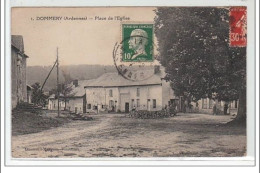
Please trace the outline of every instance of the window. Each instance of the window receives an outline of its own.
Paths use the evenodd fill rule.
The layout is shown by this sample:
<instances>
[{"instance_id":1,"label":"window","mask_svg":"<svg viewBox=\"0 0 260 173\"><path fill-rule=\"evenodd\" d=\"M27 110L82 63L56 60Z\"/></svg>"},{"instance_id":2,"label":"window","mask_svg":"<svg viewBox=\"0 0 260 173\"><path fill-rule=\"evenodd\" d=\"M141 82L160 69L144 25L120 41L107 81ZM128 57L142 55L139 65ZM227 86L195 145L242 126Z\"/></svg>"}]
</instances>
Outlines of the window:
<instances>
[{"instance_id":1,"label":"window","mask_svg":"<svg viewBox=\"0 0 260 173\"><path fill-rule=\"evenodd\" d=\"M153 108L156 108L156 99L153 99Z\"/></svg>"},{"instance_id":2,"label":"window","mask_svg":"<svg viewBox=\"0 0 260 173\"><path fill-rule=\"evenodd\" d=\"M111 88L109 91L109 96L112 97L113 97L113 92Z\"/></svg>"},{"instance_id":3,"label":"window","mask_svg":"<svg viewBox=\"0 0 260 173\"><path fill-rule=\"evenodd\" d=\"M150 99L147 99L147 110L150 110Z\"/></svg>"},{"instance_id":4,"label":"window","mask_svg":"<svg viewBox=\"0 0 260 173\"><path fill-rule=\"evenodd\" d=\"M91 109L91 104L87 104L87 109Z\"/></svg>"},{"instance_id":5,"label":"window","mask_svg":"<svg viewBox=\"0 0 260 173\"><path fill-rule=\"evenodd\" d=\"M137 99L137 107L140 107L140 99Z\"/></svg>"},{"instance_id":6,"label":"window","mask_svg":"<svg viewBox=\"0 0 260 173\"><path fill-rule=\"evenodd\" d=\"M209 99L209 107L210 109L213 108L214 101L211 99Z\"/></svg>"},{"instance_id":7,"label":"window","mask_svg":"<svg viewBox=\"0 0 260 173\"><path fill-rule=\"evenodd\" d=\"M140 88L137 88L137 97L141 96L140 95Z\"/></svg>"},{"instance_id":8,"label":"window","mask_svg":"<svg viewBox=\"0 0 260 173\"><path fill-rule=\"evenodd\" d=\"M132 103L131 104L133 109L134 105L134 99L132 99Z\"/></svg>"},{"instance_id":9,"label":"window","mask_svg":"<svg viewBox=\"0 0 260 173\"><path fill-rule=\"evenodd\" d=\"M202 99L202 109L207 109L207 99Z\"/></svg>"}]
</instances>

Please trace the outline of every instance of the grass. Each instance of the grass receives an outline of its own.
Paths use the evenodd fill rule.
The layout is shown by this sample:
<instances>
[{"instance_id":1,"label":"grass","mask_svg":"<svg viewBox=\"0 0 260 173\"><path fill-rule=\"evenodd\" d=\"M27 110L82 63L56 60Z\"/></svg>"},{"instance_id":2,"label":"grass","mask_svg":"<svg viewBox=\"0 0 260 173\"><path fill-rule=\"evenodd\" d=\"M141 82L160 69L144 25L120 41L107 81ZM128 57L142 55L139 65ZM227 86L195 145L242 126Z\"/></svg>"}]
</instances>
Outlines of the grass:
<instances>
[{"instance_id":1,"label":"grass","mask_svg":"<svg viewBox=\"0 0 260 173\"><path fill-rule=\"evenodd\" d=\"M37 133L51 128L62 126L62 125L71 121L71 118L68 116L64 116L64 115L59 117L55 116L49 116L48 111L44 110L35 112L20 111L14 110L12 113L12 134L13 136L33 133Z\"/></svg>"}]
</instances>

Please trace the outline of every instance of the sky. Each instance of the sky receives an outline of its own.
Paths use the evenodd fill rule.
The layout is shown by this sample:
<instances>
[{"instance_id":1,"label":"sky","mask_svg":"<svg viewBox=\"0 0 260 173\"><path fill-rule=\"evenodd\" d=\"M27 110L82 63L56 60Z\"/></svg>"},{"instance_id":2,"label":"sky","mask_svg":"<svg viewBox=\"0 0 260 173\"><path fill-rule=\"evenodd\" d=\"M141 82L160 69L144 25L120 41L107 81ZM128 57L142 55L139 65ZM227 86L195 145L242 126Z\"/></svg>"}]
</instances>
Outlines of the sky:
<instances>
[{"instance_id":1,"label":"sky","mask_svg":"<svg viewBox=\"0 0 260 173\"><path fill-rule=\"evenodd\" d=\"M113 59L112 54L115 43L120 42L121 36L121 20L108 20L109 15L114 19L114 16L119 16L131 19L122 21L130 23L133 22L153 22L155 16L154 7L115 7L111 8L105 7L99 7L97 8L12 8L11 35L22 35L24 40L25 52L29 57L27 60L27 66L33 66L37 65L44 66L52 65L56 61L57 47L58 47L59 52L60 65L96 64L111 65L113 64ZM65 17L77 17L86 18L89 20L64 20ZM45 17L55 17L55 19L62 18L62 20L43 20ZM96 17L102 18L106 17L106 20L95 20Z\"/></svg>"}]
</instances>

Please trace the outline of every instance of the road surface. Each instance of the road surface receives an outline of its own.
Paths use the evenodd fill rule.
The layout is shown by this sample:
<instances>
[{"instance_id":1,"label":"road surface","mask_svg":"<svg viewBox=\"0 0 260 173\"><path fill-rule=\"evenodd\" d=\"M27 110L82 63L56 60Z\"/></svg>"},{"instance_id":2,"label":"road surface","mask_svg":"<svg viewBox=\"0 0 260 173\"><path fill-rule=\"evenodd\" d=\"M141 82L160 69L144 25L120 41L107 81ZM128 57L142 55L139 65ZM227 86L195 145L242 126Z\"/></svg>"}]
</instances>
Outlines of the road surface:
<instances>
[{"instance_id":1,"label":"road surface","mask_svg":"<svg viewBox=\"0 0 260 173\"><path fill-rule=\"evenodd\" d=\"M233 116L217 116L202 114L183 114L175 117L159 119L135 119L124 117L124 114L106 114L104 115L95 115L93 121L73 121L62 126L36 133L14 136L12 136L12 157L19 158L53 158L102 157L201 157L242 156L246 154L246 127L229 126L221 125L233 119Z\"/></svg>"}]
</instances>

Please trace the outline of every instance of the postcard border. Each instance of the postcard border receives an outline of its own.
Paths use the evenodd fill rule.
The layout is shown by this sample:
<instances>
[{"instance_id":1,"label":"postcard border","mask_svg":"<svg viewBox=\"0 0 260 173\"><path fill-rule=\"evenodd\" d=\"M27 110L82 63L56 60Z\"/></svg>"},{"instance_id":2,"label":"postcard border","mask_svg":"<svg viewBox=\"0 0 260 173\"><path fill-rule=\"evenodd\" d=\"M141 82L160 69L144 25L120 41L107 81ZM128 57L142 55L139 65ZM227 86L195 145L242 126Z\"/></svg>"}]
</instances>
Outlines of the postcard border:
<instances>
[{"instance_id":1,"label":"postcard border","mask_svg":"<svg viewBox=\"0 0 260 173\"><path fill-rule=\"evenodd\" d=\"M255 165L255 158L256 156L254 154L254 160L252 157L245 159L245 157L240 158L237 160L228 159L229 163L233 163L231 162L233 161L237 163L241 166L247 166L245 165L251 166ZM6 59L6 61L4 63L5 70L4 68L5 74L5 94L4 96L6 101L7 96L10 96L10 86L8 90L8 86L9 86L7 81L8 77L9 72L10 73L10 64L9 64L8 63L8 59ZM23 161L29 161L27 160L22 160L18 159L12 160L14 159L9 160L7 159L11 159L6 157L7 156L6 153L8 150L9 149L5 148L5 164L8 166L13 166L17 165L22 166L22 165L33 166L29 164L23 164ZM7 48L10 42L10 26L6 25L5 36L5 57L10 57L10 48ZM247 86L249 85L251 88L252 89L253 88L254 102L254 114L255 116L256 114L255 110L256 106L255 107L256 99L255 94L256 89L255 86L256 82L255 78L256 70L254 66L253 71L254 84L253 87L248 83ZM251 45L250 49L252 49L253 46L254 51L253 62L255 65L256 58L255 53L255 49L256 39L254 39L254 45L250 44ZM3 117L5 118L5 140L6 143L6 128L8 124L7 121L7 117ZM8 107L8 102L9 101L5 102L5 116L6 114L11 112L6 112L6 111ZM8 14L7 16L5 16L5 20L9 17L7 17L9 15L10 18L10 10L6 10L6 11L5 15ZM252 5L246 4L247 8L253 8ZM254 127L254 132L257 132L256 131L256 122L257 121L253 121L255 122ZM193 159L189 160L193 162L196 161L206 161L204 160L191 160ZM246 162L250 162L250 164L241 165L241 163L245 163ZM61 159L67 163L65 163L67 166L69 160L65 160ZM213 161L209 158L204 158L207 160L211 162ZM253 34L254 32L253 36L257 35L256 34L255 31L256 33L255 29L252 30L254 30ZM8 23L6 20L5 23L10 25L10 19ZM247 63L247 71L249 68L249 63ZM256 151L256 147L254 144L254 147L253 151ZM168 166L177 166L179 165L175 165L169 164ZM220 166L219 164L211 164L213 165L208 165L211 166L216 165ZM254 20L256 15L255 12L255 8L254 11ZM55 166L64 166L59 164L57 165L55 163ZM7 2L7 4L4 5L6 6L4 7L9 7ZM250 15L251 18L253 16L248 14L248 20ZM249 127L249 122L247 122L247 127ZM247 79L249 82L249 78L252 79L249 76ZM184 159L179 159L178 157L178 160L186 160ZM140 160L136 160L137 162L142 161ZM152 161L150 160L142 160L145 161ZM155 161L162 161L162 160L154 160ZM86 166L85 163L81 166ZM75 165L79 165L77 164L72 164L72 166ZM249 45L248 44L247 49L249 49ZM249 91L249 88L247 88L247 92ZM254 143L256 138L254 136ZM194 166L194 164L191 164L190 166ZM201 166L203 165L199 165L195 164L197 166ZM224 164L221 166L228 166ZM254 119L255 120L256 120L256 117L254 116ZM166 159L167 160L163 160L163 161L170 161ZM15 162L17 161L20 161L20 163ZM98 164L96 165L103 166L100 164ZM251 62L253 60L247 60ZM247 101L249 97L247 95ZM247 136L248 134L248 128L247 130ZM222 158L221 158L221 160L226 160ZM103 159L102 161L108 161ZM129 159L124 161L128 161L129 163ZM116 164L120 166L122 164ZM165 166L163 163L161 166ZM251 163L253 160L254 164ZM108 164L106 164L102 165L104 166ZM235 163L233 166L235 165L238 166ZM250 68L252 68L251 66L250 64ZM77 161L80 159L76 159ZM42 165L41 163L38 165ZM45 164L43 165L47 165L49 164ZM91 166L91 164L87 166ZM95 166L96 164L92 164ZM137 166L140 164L136 164ZM178 166L182 166L184 165L180 165ZM189 166L189 165L185 165L185 166ZM123 161L122 159L119 160ZM48 165L51 166L52 164ZM250 40L251 42L253 41L251 40ZM7 147L7 145L4 146ZM37 163L39 163L38 160ZM229 165L232 166L232 165L233 164ZM97 6L92 6L95 7ZM249 20L248 23L249 25ZM256 135L255 133L253 134ZM9 150L10 152L10 147ZM49 159L52 160L54 159ZM84 162L86 161L85 159ZM153 164L155 163L150 163ZM230 6L232 6L231 4ZM9 38L9 42L8 40ZM249 41L247 42L249 43ZM9 66L8 68L8 64ZM7 71L8 69L9 71ZM253 92L249 92L251 93ZM252 121L251 119L250 121ZM55 159L54 161L56 161ZM135 165L134 163L133 165ZM144 165L146 165L145 163ZM148 163L147 165L149 165ZM167 164L165 165L167 166ZM35 164L34 166L36 166ZM6 8L7 9L9 8ZM249 10L248 11L249 13ZM10 61L10 58L9 59ZM9 106L10 108L10 105ZM239 160L240 159L242 160Z\"/></svg>"}]
</instances>

